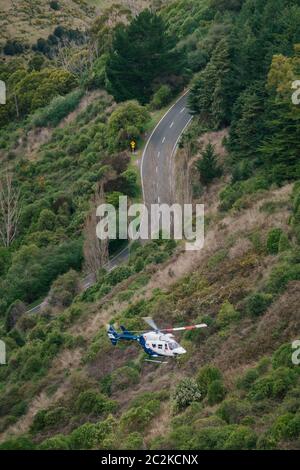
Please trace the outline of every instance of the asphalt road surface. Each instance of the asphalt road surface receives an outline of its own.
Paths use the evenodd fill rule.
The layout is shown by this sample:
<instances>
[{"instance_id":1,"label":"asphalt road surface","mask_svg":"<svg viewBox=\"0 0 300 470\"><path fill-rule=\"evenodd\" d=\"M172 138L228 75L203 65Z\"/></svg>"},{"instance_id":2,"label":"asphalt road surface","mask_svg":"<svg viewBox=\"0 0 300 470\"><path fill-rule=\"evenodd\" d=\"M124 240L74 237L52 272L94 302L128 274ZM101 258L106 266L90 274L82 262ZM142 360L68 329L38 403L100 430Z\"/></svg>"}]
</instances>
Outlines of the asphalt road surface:
<instances>
[{"instance_id":1,"label":"asphalt road surface","mask_svg":"<svg viewBox=\"0 0 300 470\"><path fill-rule=\"evenodd\" d=\"M177 148L177 145L183 132L192 119L187 106L188 93L184 93L166 113L156 127L147 142L143 155L141 165L141 175L142 181L144 202L149 210L150 204L161 203L172 204L175 200L174 195L173 158Z\"/></svg>"},{"instance_id":2,"label":"asphalt road surface","mask_svg":"<svg viewBox=\"0 0 300 470\"><path fill-rule=\"evenodd\" d=\"M185 92L166 113L157 125L147 141L143 154L141 164L141 176L144 202L149 209L151 204L160 204L164 203L171 204L174 200L174 190L173 167L172 161L177 148L177 145L183 132L190 122L192 118L187 107L187 100L188 92ZM127 246L110 260L106 267L109 272L127 260L129 256L129 247ZM95 282L93 275L88 275L82 282L83 291L92 286ZM36 313L42 310L49 303L47 298L41 303L30 310L26 313Z\"/></svg>"}]
</instances>

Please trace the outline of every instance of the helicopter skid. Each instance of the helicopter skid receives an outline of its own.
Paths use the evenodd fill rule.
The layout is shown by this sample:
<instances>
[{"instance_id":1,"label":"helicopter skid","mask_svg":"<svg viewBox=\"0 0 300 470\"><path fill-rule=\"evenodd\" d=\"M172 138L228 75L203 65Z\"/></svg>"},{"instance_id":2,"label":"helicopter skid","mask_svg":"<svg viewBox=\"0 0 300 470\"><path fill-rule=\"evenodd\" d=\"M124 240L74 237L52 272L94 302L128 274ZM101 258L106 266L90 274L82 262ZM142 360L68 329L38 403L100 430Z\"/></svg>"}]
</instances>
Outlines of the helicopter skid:
<instances>
[{"instance_id":1,"label":"helicopter skid","mask_svg":"<svg viewBox=\"0 0 300 470\"><path fill-rule=\"evenodd\" d=\"M161 364L167 364L168 362L169 361L165 361L150 359L145 359L145 362L149 362Z\"/></svg>"}]
</instances>

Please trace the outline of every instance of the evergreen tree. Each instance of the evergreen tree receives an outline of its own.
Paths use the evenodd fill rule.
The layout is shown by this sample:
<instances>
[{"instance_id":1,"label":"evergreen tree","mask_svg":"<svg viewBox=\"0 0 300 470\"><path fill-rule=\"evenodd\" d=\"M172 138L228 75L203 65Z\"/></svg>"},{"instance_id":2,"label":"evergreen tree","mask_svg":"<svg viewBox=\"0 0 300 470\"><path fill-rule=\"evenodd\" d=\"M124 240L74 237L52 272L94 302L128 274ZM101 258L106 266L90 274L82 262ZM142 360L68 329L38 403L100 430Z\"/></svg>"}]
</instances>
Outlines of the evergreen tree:
<instances>
[{"instance_id":1,"label":"evergreen tree","mask_svg":"<svg viewBox=\"0 0 300 470\"><path fill-rule=\"evenodd\" d=\"M110 90L118 102L119 101L137 99L142 103L148 102L153 92L154 81L163 81L169 74L175 74L181 70L181 61L179 53L174 51L175 42L174 39L167 35L165 30L165 26L162 18L148 10L144 10L131 22L129 26L119 26L116 30L107 66L107 74Z\"/></svg>"},{"instance_id":2,"label":"evergreen tree","mask_svg":"<svg viewBox=\"0 0 300 470\"><path fill-rule=\"evenodd\" d=\"M198 115L209 124L213 127L217 129L230 123L231 113L232 106L237 92L233 70L233 64L231 60L229 43L227 39L222 39L217 46L210 61L204 70L199 73L194 80L189 97L189 105L192 113Z\"/></svg>"},{"instance_id":3,"label":"evergreen tree","mask_svg":"<svg viewBox=\"0 0 300 470\"><path fill-rule=\"evenodd\" d=\"M215 152L215 147L210 142L206 147L202 154L202 158L196 162L196 166L200 174L200 180L202 184L207 185L212 182L213 179L220 176L222 172L217 162L217 156Z\"/></svg>"}]
</instances>

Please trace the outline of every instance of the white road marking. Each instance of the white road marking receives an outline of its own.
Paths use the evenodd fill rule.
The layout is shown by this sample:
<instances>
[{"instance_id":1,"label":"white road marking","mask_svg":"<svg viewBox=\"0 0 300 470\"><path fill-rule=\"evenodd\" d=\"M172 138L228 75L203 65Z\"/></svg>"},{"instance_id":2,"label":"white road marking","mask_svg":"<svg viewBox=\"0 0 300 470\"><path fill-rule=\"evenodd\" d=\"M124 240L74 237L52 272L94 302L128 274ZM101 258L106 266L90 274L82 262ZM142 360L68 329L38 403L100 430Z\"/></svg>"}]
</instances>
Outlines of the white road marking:
<instances>
[{"instance_id":1,"label":"white road marking","mask_svg":"<svg viewBox=\"0 0 300 470\"><path fill-rule=\"evenodd\" d=\"M160 204L160 196L158 196L158 204Z\"/></svg>"},{"instance_id":2,"label":"white road marking","mask_svg":"<svg viewBox=\"0 0 300 470\"><path fill-rule=\"evenodd\" d=\"M183 107L180 112L181 114L185 109L185 107Z\"/></svg>"},{"instance_id":3,"label":"white road marking","mask_svg":"<svg viewBox=\"0 0 300 470\"><path fill-rule=\"evenodd\" d=\"M160 152L158 152L157 156L159 159L160 155Z\"/></svg>"},{"instance_id":4,"label":"white road marking","mask_svg":"<svg viewBox=\"0 0 300 470\"><path fill-rule=\"evenodd\" d=\"M158 173L158 166L156 166L156 173Z\"/></svg>"},{"instance_id":5,"label":"white road marking","mask_svg":"<svg viewBox=\"0 0 300 470\"><path fill-rule=\"evenodd\" d=\"M170 127L171 128L172 128L174 124L174 121L173 120L171 124Z\"/></svg>"},{"instance_id":6,"label":"white road marking","mask_svg":"<svg viewBox=\"0 0 300 470\"><path fill-rule=\"evenodd\" d=\"M164 143L166 139L165 136L164 138L163 136L162 143Z\"/></svg>"}]
</instances>

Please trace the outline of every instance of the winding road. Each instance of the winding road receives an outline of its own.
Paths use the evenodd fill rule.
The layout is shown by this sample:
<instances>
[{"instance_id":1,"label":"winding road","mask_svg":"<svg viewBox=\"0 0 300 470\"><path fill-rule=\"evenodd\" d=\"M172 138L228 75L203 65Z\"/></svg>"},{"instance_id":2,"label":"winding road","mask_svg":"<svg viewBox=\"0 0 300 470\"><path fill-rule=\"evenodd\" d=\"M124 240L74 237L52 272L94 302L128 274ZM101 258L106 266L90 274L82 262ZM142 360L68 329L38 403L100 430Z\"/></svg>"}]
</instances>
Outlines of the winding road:
<instances>
[{"instance_id":1,"label":"winding road","mask_svg":"<svg viewBox=\"0 0 300 470\"><path fill-rule=\"evenodd\" d=\"M141 167L141 176L144 202L147 207L154 203L163 204L161 203L171 204L174 202L173 159L180 138L183 132L190 122L192 118L187 106L188 92L181 96L162 118L153 131L146 144L142 158Z\"/></svg>"},{"instance_id":2,"label":"winding road","mask_svg":"<svg viewBox=\"0 0 300 470\"><path fill-rule=\"evenodd\" d=\"M172 204L174 200L173 156L176 152L178 143L182 134L190 122L192 118L187 106L188 90L173 104L161 119L154 129L145 146L140 165L141 177L144 203L149 210L150 204ZM110 260L106 267L109 272L127 260L129 256L129 247L127 246ZM92 286L95 282L93 275L88 275L82 282L83 291ZM37 313L47 306L48 301L47 297L42 303L30 309L27 313Z\"/></svg>"}]
</instances>

